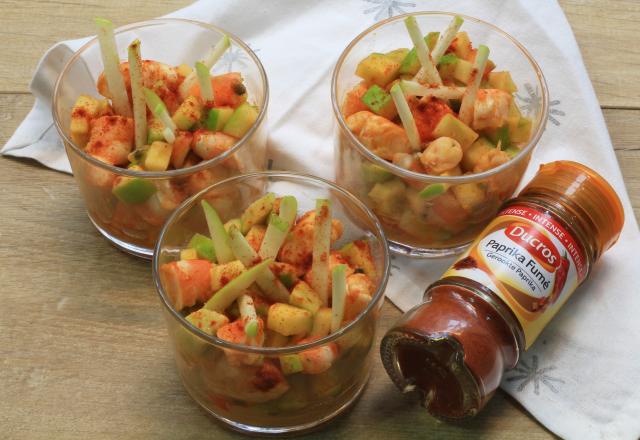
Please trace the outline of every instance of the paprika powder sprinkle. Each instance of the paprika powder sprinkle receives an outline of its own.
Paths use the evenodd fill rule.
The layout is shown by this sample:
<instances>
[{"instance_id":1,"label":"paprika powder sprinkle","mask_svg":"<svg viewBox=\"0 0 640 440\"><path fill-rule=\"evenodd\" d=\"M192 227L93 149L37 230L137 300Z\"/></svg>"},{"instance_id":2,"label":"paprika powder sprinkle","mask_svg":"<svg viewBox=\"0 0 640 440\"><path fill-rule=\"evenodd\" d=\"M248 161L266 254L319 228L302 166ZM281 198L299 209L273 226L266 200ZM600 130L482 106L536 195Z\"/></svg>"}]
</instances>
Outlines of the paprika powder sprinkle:
<instances>
[{"instance_id":1,"label":"paprika powder sprinkle","mask_svg":"<svg viewBox=\"0 0 640 440\"><path fill-rule=\"evenodd\" d=\"M427 288L424 302L406 313L384 337L381 344L381 354L384 366L395 384L404 392L417 391L421 396L423 405L434 416L447 420L454 420L472 416L482 409L498 387L506 370L515 367L522 352L530 347L545 326L579 285L588 277L593 265L618 239L624 220L623 208L613 189L602 177L584 165L568 161L558 161L541 166L537 174L517 197L506 202L498 215L459 259L439 280Z\"/></svg>"}]
</instances>

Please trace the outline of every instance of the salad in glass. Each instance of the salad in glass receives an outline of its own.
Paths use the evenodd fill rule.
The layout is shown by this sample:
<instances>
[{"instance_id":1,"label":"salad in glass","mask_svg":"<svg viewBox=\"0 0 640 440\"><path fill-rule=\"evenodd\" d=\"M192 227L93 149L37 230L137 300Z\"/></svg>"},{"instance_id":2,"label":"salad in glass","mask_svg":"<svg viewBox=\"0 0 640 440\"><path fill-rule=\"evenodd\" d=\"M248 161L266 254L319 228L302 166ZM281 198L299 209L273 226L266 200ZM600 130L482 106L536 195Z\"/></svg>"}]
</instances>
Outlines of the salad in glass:
<instances>
[{"instance_id":1,"label":"salad in glass","mask_svg":"<svg viewBox=\"0 0 640 440\"><path fill-rule=\"evenodd\" d=\"M373 215L348 194L321 179L283 173L265 173L234 178L213 186L186 203L168 223L159 242L154 268L158 288L167 310L167 321L175 349L178 368L185 386L195 400L217 417L241 430L270 433L304 430L322 423L343 410L359 395L368 377L376 321L387 276L386 244ZM276 186L275 190L260 194L266 185ZM322 197L310 200L311 191ZM316 206L303 212L310 203Z\"/></svg>"},{"instance_id":2,"label":"salad in glass","mask_svg":"<svg viewBox=\"0 0 640 440\"><path fill-rule=\"evenodd\" d=\"M87 64L81 55L88 51L96 52L95 42L89 42L67 65L58 81L54 106L58 128L62 135L77 180L85 197L90 218L104 235L125 250L149 257L165 219L185 199L217 181L239 173L264 169L265 133L260 133L266 102L266 80L260 65L254 55L246 74L236 71L212 74L211 70L220 70L224 55L232 48L232 37L217 28L184 20L167 19L132 25L119 31L117 35L128 42L126 61L121 61L113 26L108 20L96 19L102 71L95 77L92 89L76 94L87 80L77 63ZM151 38L151 34L169 37L169 32L180 32L197 41L216 38L218 42L202 54L203 60L170 64L158 60L184 60L179 55L152 59L143 59L142 54L158 52L164 38ZM234 38L234 43L249 53L249 49ZM83 74L84 81L76 79Z\"/></svg>"},{"instance_id":3,"label":"salad in glass","mask_svg":"<svg viewBox=\"0 0 640 440\"><path fill-rule=\"evenodd\" d=\"M337 181L361 197L380 219L395 251L411 255L436 256L456 252L472 239L493 216L502 202L512 194L524 171L532 149L540 135L546 120L540 116L546 111L546 91L539 68L520 45L501 31L478 20L467 18L479 38L474 41L494 40L496 53L505 52L506 66L511 61L518 68L516 73L498 69L499 64L491 60L488 46L481 44L474 45L469 33L460 28L465 21L460 15L426 13L393 18L376 25L355 39L342 56L334 73L334 106L340 127L337 148ZM531 75L539 81L545 91L541 114L523 114L515 97L518 87L514 78L519 74L529 81ZM424 34L417 20L448 19L446 28ZM406 29L403 33L414 46L381 51L375 47L396 44L400 23Z\"/></svg>"}]
</instances>

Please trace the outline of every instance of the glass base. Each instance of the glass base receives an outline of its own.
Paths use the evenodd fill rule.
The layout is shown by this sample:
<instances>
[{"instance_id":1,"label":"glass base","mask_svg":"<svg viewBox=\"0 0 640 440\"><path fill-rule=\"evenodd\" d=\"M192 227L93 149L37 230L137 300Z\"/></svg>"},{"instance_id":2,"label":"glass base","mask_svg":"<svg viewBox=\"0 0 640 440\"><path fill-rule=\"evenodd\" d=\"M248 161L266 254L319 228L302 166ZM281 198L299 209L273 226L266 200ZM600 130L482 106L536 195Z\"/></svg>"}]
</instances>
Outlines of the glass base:
<instances>
[{"instance_id":1,"label":"glass base","mask_svg":"<svg viewBox=\"0 0 640 440\"><path fill-rule=\"evenodd\" d=\"M88 216L92 223L99 232L103 236L113 245L119 249L127 253L137 257L149 260L153 259L153 249L146 248L142 247L126 242L115 237L111 233L100 227L88 214Z\"/></svg>"},{"instance_id":2,"label":"glass base","mask_svg":"<svg viewBox=\"0 0 640 440\"><path fill-rule=\"evenodd\" d=\"M349 400L329 414L319 419L309 423L291 426L281 426L267 427L244 424L222 416L205 405L194 395L190 391L186 386L184 387L192 398L208 413L224 424L227 427L235 431L256 436L272 436L297 435L317 430L335 418L351 408L361 396L368 382L369 377L367 377Z\"/></svg>"},{"instance_id":3,"label":"glass base","mask_svg":"<svg viewBox=\"0 0 640 440\"><path fill-rule=\"evenodd\" d=\"M393 254L415 258L420 258L425 259L446 257L458 254L464 251L471 243L471 241L451 248L422 248L411 246L390 240L388 240L389 248Z\"/></svg>"}]
</instances>

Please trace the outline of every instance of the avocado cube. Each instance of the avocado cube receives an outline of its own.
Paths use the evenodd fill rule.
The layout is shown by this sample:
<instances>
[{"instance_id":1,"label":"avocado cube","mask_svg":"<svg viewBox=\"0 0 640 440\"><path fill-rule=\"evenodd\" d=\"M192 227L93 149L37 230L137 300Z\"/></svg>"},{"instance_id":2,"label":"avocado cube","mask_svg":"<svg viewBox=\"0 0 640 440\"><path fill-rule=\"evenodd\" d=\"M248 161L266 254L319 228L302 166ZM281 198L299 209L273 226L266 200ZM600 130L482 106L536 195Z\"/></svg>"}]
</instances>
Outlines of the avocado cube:
<instances>
[{"instance_id":1,"label":"avocado cube","mask_svg":"<svg viewBox=\"0 0 640 440\"><path fill-rule=\"evenodd\" d=\"M373 202L376 209L381 213L388 216L393 217L402 211L405 199L405 184L399 179L395 179L382 183L376 183L368 195Z\"/></svg>"},{"instance_id":2,"label":"avocado cube","mask_svg":"<svg viewBox=\"0 0 640 440\"><path fill-rule=\"evenodd\" d=\"M267 193L267 194L250 204L245 210L241 216L240 220L241 222L241 232L246 235L254 225L263 224L266 220L271 212L276 198L274 193Z\"/></svg>"},{"instance_id":3,"label":"avocado cube","mask_svg":"<svg viewBox=\"0 0 640 440\"><path fill-rule=\"evenodd\" d=\"M157 189L153 182L149 180L136 177L122 177L120 181L113 188L112 192L121 202L128 204L139 204L148 200L157 190Z\"/></svg>"},{"instance_id":4,"label":"avocado cube","mask_svg":"<svg viewBox=\"0 0 640 440\"><path fill-rule=\"evenodd\" d=\"M451 188L453 193L460 204L466 211L470 212L474 210L484 203L486 199L484 189L477 183L471 182L456 185Z\"/></svg>"},{"instance_id":5,"label":"avocado cube","mask_svg":"<svg viewBox=\"0 0 640 440\"><path fill-rule=\"evenodd\" d=\"M164 142L165 140L163 132L165 127L163 123L158 119L151 119L147 125L147 144L151 144L156 141L160 141Z\"/></svg>"},{"instance_id":6,"label":"avocado cube","mask_svg":"<svg viewBox=\"0 0 640 440\"><path fill-rule=\"evenodd\" d=\"M415 48L408 51L404 59L402 60L399 71L399 74L407 74L412 76L416 74L419 70L421 66L416 52ZM430 51L433 49L439 37L439 32L429 32L424 38L424 39Z\"/></svg>"},{"instance_id":7,"label":"avocado cube","mask_svg":"<svg viewBox=\"0 0 640 440\"><path fill-rule=\"evenodd\" d=\"M211 131L221 131L232 115L234 111L234 109L230 107L214 107L209 110L207 117L204 123L205 128Z\"/></svg>"},{"instance_id":8,"label":"avocado cube","mask_svg":"<svg viewBox=\"0 0 640 440\"><path fill-rule=\"evenodd\" d=\"M267 322L267 328L286 336L306 334L311 330L313 319L313 315L307 310L283 303L274 303L269 308Z\"/></svg>"},{"instance_id":9,"label":"avocado cube","mask_svg":"<svg viewBox=\"0 0 640 440\"><path fill-rule=\"evenodd\" d=\"M450 185L445 183L435 183L433 184L429 184L418 193L419 197L424 200L430 200L436 197L441 195L446 192Z\"/></svg>"},{"instance_id":10,"label":"avocado cube","mask_svg":"<svg viewBox=\"0 0 640 440\"><path fill-rule=\"evenodd\" d=\"M228 221L224 224L224 228L227 233L230 233L231 228L234 227L241 229L241 220L238 218L233 218Z\"/></svg>"},{"instance_id":11,"label":"avocado cube","mask_svg":"<svg viewBox=\"0 0 640 440\"><path fill-rule=\"evenodd\" d=\"M375 279L376 271L371 249L368 241L364 240L356 240L343 246L339 251L340 255L344 257L348 262L349 264L357 269L361 269L370 279Z\"/></svg>"},{"instance_id":12,"label":"avocado cube","mask_svg":"<svg viewBox=\"0 0 640 440\"><path fill-rule=\"evenodd\" d=\"M363 178L366 182L370 184L377 183L382 183L387 181L393 178L393 174L391 172L380 166L372 163L367 162L362 164L362 172Z\"/></svg>"},{"instance_id":13,"label":"avocado cube","mask_svg":"<svg viewBox=\"0 0 640 440\"><path fill-rule=\"evenodd\" d=\"M164 171L168 168L171 157L172 149L172 145L161 141L156 141L152 143L147 151L142 164L146 171Z\"/></svg>"},{"instance_id":14,"label":"avocado cube","mask_svg":"<svg viewBox=\"0 0 640 440\"><path fill-rule=\"evenodd\" d=\"M439 62L438 67L438 71L440 75L443 80L453 80L456 67L457 63L459 59L454 53L449 53L442 56Z\"/></svg>"},{"instance_id":15,"label":"avocado cube","mask_svg":"<svg viewBox=\"0 0 640 440\"><path fill-rule=\"evenodd\" d=\"M511 141L514 143L525 143L529 141L531 137L532 127L532 120L529 118L521 117L518 122L514 130L511 131Z\"/></svg>"},{"instance_id":16,"label":"avocado cube","mask_svg":"<svg viewBox=\"0 0 640 440\"><path fill-rule=\"evenodd\" d=\"M172 120L180 130L189 130L198 122L199 122L202 116L203 106L201 100L192 94L185 99L172 116Z\"/></svg>"},{"instance_id":17,"label":"avocado cube","mask_svg":"<svg viewBox=\"0 0 640 440\"><path fill-rule=\"evenodd\" d=\"M294 287L289 297L289 303L294 306L307 310L313 314L317 313L322 305L322 301L316 292L304 281L300 281Z\"/></svg>"},{"instance_id":18,"label":"avocado cube","mask_svg":"<svg viewBox=\"0 0 640 440\"><path fill-rule=\"evenodd\" d=\"M198 233L193 235L188 244L189 248L195 249L199 258L206 259L210 261L215 261L215 252L213 242L210 238Z\"/></svg>"},{"instance_id":19,"label":"avocado cube","mask_svg":"<svg viewBox=\"0 0 640 440\"><path fill-rule=\"evenodd\" d=\"M238 138L243 137L253 125L257 119L259 113L256 107L245 102L238 106L224 126L222 130L225 133Z\"/></svg>"},{"instance_id":20,"label":"avocado cube","mask_svg":"<svg viewBox=\"0 0 640 440\"><path fill-rule=\"evenodd\" d=\"M377 85L372 85L365 93L362 97L361 100L371 111L392 121L397 115L397 110L394 102L390 94Z\"/></svg>"},{"instance_id":21,"label":"avocado cube","mask_svg":"<svg viewBox=\"0 0 640 440\"><path fill-rule=\"evenodd\" d=\"M501 71L499 72L490 72L488 76L488 80L489 84L492 88L499 89L505 91L509 93L513 93L517 92L517 87L513 81L511 76L508 71Z\"/></svg>"},{"instance_id":22,"label":"avocado cube","mask_svg":"<svg viewBox=\"0 0 640 440\"><path fill-rule=\"evenodd\" d=\"M398 72L400 67L400 63L387 55L379 53L372 53L360 62L356 69L356 75L362 78L366 81L370 83L376 84L382 87L394 80L398 76Z\"/></svg>"},{"instance_id":23,"label":"avocado cube","mask_svg":"<svg viewBox=\"0 0 640 440\"><path fill-rule=\"evenodd\" d=\"M297 373L302 371L303 367L302 362L298 354L290 354L288 355L283 355L279 356L280 366L284 375L289 375Z\"/></svg>"},{"instance_id":24,"label":"avocado cube","mask_svg":"<svg viewBox=\"0 0 640 440\"><path fill-rule=\"evenodd\" d=\"M433 137L438 138L444 136L453 138L458 141L463 149L464 150L468 147L478 138L478 134L452 114L447 114L441 118L433 132Z\"/></svg>"}]
</instances>

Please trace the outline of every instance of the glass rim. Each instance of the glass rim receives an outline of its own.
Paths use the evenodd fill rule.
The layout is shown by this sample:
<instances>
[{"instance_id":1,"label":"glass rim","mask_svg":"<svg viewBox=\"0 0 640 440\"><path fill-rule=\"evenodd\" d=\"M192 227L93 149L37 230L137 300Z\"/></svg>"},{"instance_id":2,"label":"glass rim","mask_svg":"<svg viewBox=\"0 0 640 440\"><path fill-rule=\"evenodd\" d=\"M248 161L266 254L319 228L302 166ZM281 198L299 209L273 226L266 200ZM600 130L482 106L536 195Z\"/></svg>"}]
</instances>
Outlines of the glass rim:
<instances>
[{"instance_id":1,"label":"glass rim","mask_svg":"<svg viewBox=\"0 0 640 440\"><path fill-rule=\"evenodd\" d=\"M155 246L152 265L152 276L157 291L164 306L172 316L184 328L213 346L247 353L260 354L271 356L296 353L323 345L334 341L350 331L376 308L379 301L383 300L390 272L390 256L387 240L380 222L367 206L351 193L332 182L323 178L304 173L281 171L260 171L231 177L209 186L186 200L177 208L173 212L164 224ZM168 231L183 213L192 207L193 203L205 194L219 187L257 178L263 178L290 179L295 181L312 182L336 191L347 199L352 206L354 205L363 211L367 218L374 226L372 231L380 243L382 250L383 265L380 280L377 288L366 308L358 314L356 318L336 332L322 338L307 343L283 347L258 347L228 342L204 332L186 320L172 305L162 285L159 274L159 257L163 240Z\"/></svg>"},{"instance_id":2,"label":"glass rim","mask_svg":"<svg viewBox=\"0 0 640 440\"><path fill-rule=\"evenodd\" d=\"M397 176L422 181L427 183L431 182L455 184L472 182L484 179L516 165L527 157L538 143L545 129L549 112L549 103L548 90L545 78L538 64L526 48L516 39L506 32L489 22L467 15L442 11L420 11L396 16L380 21L369 27L356 36L346 47L338 59L332 75L331 86L331 92L332 108L340 130L358 150L374 163ZM379 157L368 149L351 131L347 126L341 110L337 95L338 79L339 73L346 58L360 41L374 31L390 23L405 19L410 16L460 16L465 20L484 26L507 39L523 54L533 69L541 87L541 96L542 102L540 122L528 143L520 151L515 157L495 168L479 173L457 176L438 176L407 170Z\"/></svg>"},{"instance_id":3,"label":"glass rim","mask_svg":"<svg viewBox=\"0 0 640 440\"><path fill-rule=\"evenodd\" d=\"M80 157L96 166L116 174L132 177L151 178L167 178L185 176L214 166L222 162L238 150L249 141L265 119L269 100L269 89L267 76L262 64L252 49L237 36L215 25L195 20L169 17L136 22L119 27L114 30L115 35L140 28L171 23L196 26L225 35L228 35L232 42L239 46L247 53L258 69L264 89L264 95L259 105L260 109L258 117L247 133L230 148L218 156L208 160L204 160L194 166L166 171L138 171L119 167L103 162L88 154L74 143L66 134L62 127L61 118L57 111L57 106L62 82L72 65L79 60L82 54L91 47L97 45L97 36L93 37L78 49L65 64L55 83L51 108L54 124L65 145L69 145Z\"/></svg>"}]
</instances>

